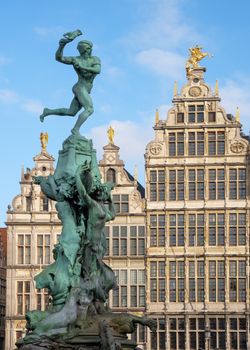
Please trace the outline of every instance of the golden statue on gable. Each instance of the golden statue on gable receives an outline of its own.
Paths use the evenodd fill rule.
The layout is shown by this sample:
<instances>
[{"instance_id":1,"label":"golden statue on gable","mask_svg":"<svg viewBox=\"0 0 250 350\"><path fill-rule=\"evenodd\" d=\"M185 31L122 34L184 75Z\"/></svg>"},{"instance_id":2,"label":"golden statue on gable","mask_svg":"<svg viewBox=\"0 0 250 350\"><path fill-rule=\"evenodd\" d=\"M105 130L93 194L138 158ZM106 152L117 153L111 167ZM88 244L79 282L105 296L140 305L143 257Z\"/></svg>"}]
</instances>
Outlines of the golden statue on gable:
<instances>
[{"instance_id":1,"label":"golden statue on gable","mask_svg":"<svg viewBox=\"0 0 250 350\"><path fill-rule=\"evenodd\" d=\"M46 133L41 132L40 134L40 138L42 150L42 152L46 152L46 149L48 141L48 135L47 131Z\"/></svg>"},{"instance_id":2,"label":"golden statue on gable","mask_svg":"<svg viewBox=\"0 0 250 350\"><path fill-rule=\"evenodd\" d=\"M190 56L187 61L186 64L186 68L187 76L189 77L192 70L199 67L199 61L201 61L204 57L208 56L209 57L213 57L207 52L201 52L202 49L203 48L197 45L195 47L191 48L189 48Z\"/></svg>"},{"instance_id":3,"label":"golden statue on gable","mask_svg":"<svg viewBox=\"0 0 250 350\"><path fill-rule=\"evenodd\" d=\"M114 136L115 132L113 127L111 126L110 126L107 131L109 142L110 144L114 144Z\"/></svg>"}]
</instances>

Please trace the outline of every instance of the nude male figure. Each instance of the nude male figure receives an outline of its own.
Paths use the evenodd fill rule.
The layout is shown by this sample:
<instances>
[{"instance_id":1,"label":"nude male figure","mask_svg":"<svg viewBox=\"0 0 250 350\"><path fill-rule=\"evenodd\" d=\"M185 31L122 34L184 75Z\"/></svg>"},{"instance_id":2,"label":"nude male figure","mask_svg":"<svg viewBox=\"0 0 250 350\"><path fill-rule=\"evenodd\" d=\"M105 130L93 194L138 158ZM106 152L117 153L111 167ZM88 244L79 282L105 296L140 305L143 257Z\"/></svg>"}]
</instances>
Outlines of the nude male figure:
<instances>
[{"instance_id":1,"label":"nude male figure","mask_svg":"<svg viewBox=\"0 0 250 350\"><path fill-rule=\"evenodd\" d=\"M70 56L67 57L63 56L63 51L65 46L75 38L72 36L65 34L63 38L59 42L59 47L56 53L56 60L65 64L72 65L74 68L78 76L78 80L72 89L74 96L69 108L60 108L54 109L44 108L43 112L40 117L41 122L43 122L45 117L49 115L70 116L74 116L83 108L85 109L80 113L76 122L72 130L72 134L78 134L81 126L94 111L93 104L90 94L93 84L94 79L101 70L101 63L99 58L95 56L92 56L92 42L85 40L79 41L77 48L81 56L72 57Z\"/></svg>"}]
</instances>

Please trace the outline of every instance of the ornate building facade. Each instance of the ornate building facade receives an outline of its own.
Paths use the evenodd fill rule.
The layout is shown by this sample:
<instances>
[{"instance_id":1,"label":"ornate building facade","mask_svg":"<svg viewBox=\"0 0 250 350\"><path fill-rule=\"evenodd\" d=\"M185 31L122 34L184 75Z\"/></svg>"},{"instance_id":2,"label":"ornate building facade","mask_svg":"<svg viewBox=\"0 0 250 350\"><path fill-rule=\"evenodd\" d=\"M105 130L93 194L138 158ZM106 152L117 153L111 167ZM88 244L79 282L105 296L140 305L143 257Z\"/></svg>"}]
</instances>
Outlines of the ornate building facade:
<instances>
[{"instance_id":1,"label":"ornate building facade","mask_svg":"<svg viewBox=\"0 0 250 350\"><path fill-rule=\"evenodd\" d=\"M107 249L105 260L114 270L118 279L119 289L110 292L109 305L114 311L127 311L140 315L144 313L157 320L157 333L152 333L140 326L134 336L143 350L175 350L222 349L237 350L250 349L249 320L249 243L249 139L242 134L238 110L235 117L226 113L221 104L217 83L213 92L204 80L205 68L197 67L193 70L188 67L188 80L179 94L175 85L173 106L169 111L166 120L160 120L157 113L155 127L155 138L147 145L145 157L146 190L138 183L137 176L129 174L119 156L119 147L114 144L113 130L109 128L109 142L104 148L104 154L99 163L102 179L116 184L112 193L117 217L106 226ZM23 335L25 327L24 314L29 309L44 309L49 300L46 291L36 291L33 281L34 276L44 267L52 261L52 250L59 237L61 229L54 203L42 195L39 185L32 183L32 175L48 176L54 172L54 158L48 153L42 141L42 151L34 159L34 168L22 172L20 185L21 193L13 199L12 206L7 213L8 248L7 275L6 350L12 350L17 338Z\"/></svg>"},{"instance_id":2,"label":"ornate building facade","mask_svg":"<svg viewBox=\"0 0 250 350\"><path fill-rule=\"evenodd\" d=\"M171 349L246 349L250 347L249 328L249 212L250 207L249 194L249 139L242 134L238 110L235 118L224 110L220 102L217 82L213 91L204 81L205 68L197 67L188 76L188 80L179 94L175 85L173 107L169 110L166 121L156 118L155 139L146 146L146 217L147 237L146 260L147 285L146 298L146 313L158 321L158 331L148 339L148 349L156 350Z\"/></svg>"},{"instance_id":3,"label":"ornate building facade","mask_svg":"<svg viewBox=\"0 0 250 350\"><path fill-rule=\"evenodd\" d=\"M61 225L57 215L54 202L45 197L41 191L40 186L33 183L32 176L48 176L54 172L54 159L47 151L42 139L42 151L34 159L34 168L22 170L20 185L22 192L13 199L12 204L7 213L8 250L7 269L7 290L6 323L5 327L6 333L5 350L14 350L16 340L24 335L25 329L25 314L27 310L37 309L44 310L49 302L46 290L36 291L34 283L34 277L44 267L52 262L52 255L53 246L57 243L61 230ZM145 265L144 261L145 239L144 189L133 176L126 171L123 161L119 159L119 149L110 138L109 144L104 147L104 155L100 163L100 169L103 180L113 182L115 187L112 193L117 216L114 221L110 222L106 227L107 245L107 255L105 260L114 269L120 288L111 293L109 303L114 310L121 311L129 310L139 315L145 312ZM137 333L133 336L137 338L139 343L145 343L145 332L143 327L139 327Z\"/></svg>"},{"instance_id":4,"label":"ornate building facade","mask_svg":"<svg viewBox=\"0 0 250 350\"><path fill-rule=\"evenodd\" d=\"M6 269L7 247L7 229L5 228L0 228L0 350L4 350L5 329L5 324L6 304Z\"/></svg>"}]
</instances>

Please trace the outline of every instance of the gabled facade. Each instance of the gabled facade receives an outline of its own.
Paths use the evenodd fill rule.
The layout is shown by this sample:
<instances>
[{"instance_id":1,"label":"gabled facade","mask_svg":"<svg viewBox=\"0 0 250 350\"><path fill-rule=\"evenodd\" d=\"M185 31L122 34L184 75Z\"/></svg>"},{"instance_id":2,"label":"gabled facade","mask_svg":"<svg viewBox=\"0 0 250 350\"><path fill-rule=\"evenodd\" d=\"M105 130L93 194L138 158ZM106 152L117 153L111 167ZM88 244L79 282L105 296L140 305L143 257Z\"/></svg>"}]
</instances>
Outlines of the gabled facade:
<instances>
[{"instance_id":1,"label":"gabled facade","mask_svg":"<svg viewBox=\"0 0 250 350\"><path fill-rule=\"evenodd\" d=\"M151 342L148 346L151 350L162 349L246 349L250 341L249 334L249 211L249 139L242 134L238 111L235 117L228 115L221 105L217 82L213 91L204 81L205 68L200 67L193 70L179 94L176 85L173 100L173 106L169 111L166 120L156 120L155 131L155 139L146 146L146 191L147 249L146 258L147 274L146 313L158 321L158 335L151 334Z\"/></svg>"},{"instance_id":2,"label":"gabled facade","mask_svg":"<svg viewBox=\"0 0 250 350\"><path fill-rule=\"evenodd\" d=\"M54 173L54 158L46 152L46 147L42 147L42 151L34 158L35 166L31 169L22 170L20 185L21 193L14 198L12 204L7 213L8 254L7 267L7 283L6 332L5 350L14 350L16 340L25 334L25 314L27 310L38 309L44 310L49 302L47 293L43 290L37 292L34 283L34 276L44 267L53 261L52 254L53 246L57 243L61 230L61 224L55 209L55 203L47 198L41 193L40 186L33 183L32 176L47 176ZM119 158L119 148L112 143L110 143L104 147L104 155L99 165L103 181L113 182L115 187L112 193L115 207L117 214L115 220L109 223L106 228L107 242L107 255L105 260L114 270L120 283L119 289L111 293L109 303L114 310L121 311L129 311L141 315L145 310L145 273L144 264L145 238L144 189L133 176L126 171L124 164ZM145 328L139 327L135 336L141 344L145 344Z\"/></svg>"}]
</instances>

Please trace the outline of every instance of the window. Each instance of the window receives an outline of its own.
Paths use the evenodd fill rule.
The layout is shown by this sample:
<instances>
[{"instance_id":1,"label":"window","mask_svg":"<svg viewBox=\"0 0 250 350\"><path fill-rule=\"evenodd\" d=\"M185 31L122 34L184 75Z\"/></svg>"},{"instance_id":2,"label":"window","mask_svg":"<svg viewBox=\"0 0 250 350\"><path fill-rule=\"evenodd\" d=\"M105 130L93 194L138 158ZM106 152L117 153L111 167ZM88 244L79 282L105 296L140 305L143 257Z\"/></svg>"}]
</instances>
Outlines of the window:
<instances>
[{"instance_id":1,"label":"window","mask_svg":"<svg viewBox=\"0 0 250 350\"><path fill-rule=\"evenodd\" d=\"M229 296L230 302L244 302L246 299L246 262L243 260L231 260L233 261L229 261L229 265L230 287Z\"/></svg>"},{"instance_id":2,"label":"window","mask_svg":"<svg viewBox=\"0 0 250 350\"><path fill-rule=\"evenodd\" d=\"M169 228L170 238L169 245L172 246L184 246L184 214L170 214L169 217Z\"/></svg>"},{"instance_id":3,"label":"window","mask_svg":"<svg viewBox=\"0 0 250 350\"><path fill-rule=\"evenodd\" d=\"M225 300L225 265L224 261L209 261L209 301L212 302L224 302Z\"/></svg>"},{"instance_id":4,"label":"window","mask_svg":"<svg viewBox=\"0 0 250 350\"><path fill-rule=\"evenodd\" d=\"M165 300L165 262L163 261L151 261L150 264L150 301L153 302L164 302Z\"/></svg>"},{"instance_id":5,"label":"window","mask_svg":"<svg viewBox=\"0 0 250 350\"><path fill-rule=\"evenodd\" d=\"M178 132L176 133L169 133L169 156L179 156L184 155L184 133L182 132Z\"/></svg>"},{"instance_id":6,"label":"window","mask_svg":"<svg viewBox=\"0 0 250 350\"><path fill-rule=\"evenodd\" d=\"M145 270L134 270L134 269L130 271L130 306L133 307L144 307L145 305Z\"/></svg>"},{"instance_id":7,"label":"window","mask_svg":"<svg viewBox=\"0 0 250 350\"><path fill-rule=\"evenodd\" d=\"M170 170L169 173L169 200L184 200L184 170Z\"/></svg>"},{"instance_id":8,"label":"window","mask_svg":"<svg viewBox=\"0 0 250 350\"><path fill-rule=\"evenodd\" d=\"M184 318L172 318L172 316L169 320L169 324L170 344L170 349L173 350L184 350L185 348L185 323Z\"/></svg>"},{"instance_id":9,"label":"window","mask_svg":"<svg viewBox=\"0 0 250 350\"><path fill-rule=\"evenodd\" d=\"M188 108L188 122L191 123L203 123L204 121L204 105L189 105Z\"/></svg>"},{"instance_id":10,"label":"window","mask_svg":"<svg viewBox=\"0 0 250 350\"><path fill-rule=\"evenodd\" d=\"M208 132L208 154L211 155L224 155L225 153L225 135L224 131L215 131L211 132Z\"/></svg>"},{"instance_id":11,"label":"window","mask_svg":"<svg viewBox=\"0 0 250 350\"><path fill-rule=\"evenodd\" d=\"M31 262L31 235L21 234L19 234L17 238L18 242L18 252L17 263L20 264L30 264Z\"/></svg>"},{"instance_id":12,"label":"window","mask_svg":"<svg viewBox=\"0 0 250 350\"><path fill-rule=\"evenodd\" d=\"M189 321L189 326L190 334L189 332L190 342L190 350L194 350L205 349L205 333L204 318L190 318Z\"/></svg>"},{"instance_id":13,"label":"window","mask_svg":"<svg viewBox=\"0 0 250 350\"><path fill-rule=\"evenodd\" d=\"M185 293L184 284L185 268L184 261L170 261L169 264L169 277L170 275L169 282L169 301L172 302L184 302L184 297Z\"/></svg>"},{"instance_id":14,"label":"window","mask_svg":"<svg viewBox=\"0 0 250 350\"><path fill-rule=\"evenodd\" d=\"M138 324L136 330L134 332L131 336L131 340L137 344L140 345L140 343L145 343L146 339L146 326L144 326L140 324Z\"/></svg>"},{"instance_id":15,"label":"window","mask_svg":"<svg viewBox=\"0 0 250 350\"><path fill-rule=\"evenodd\" d=\"M229 220L229 245L233 246L240 245L245 245L246 243L246 214L244 213L230 213Z\"/></svg>"},{"instance_id":16,"label":"window","mask_svg":"<svg viewBox=\"0 0 250 350\"><path fill-rule=\"evenodd\" d=\"M129 196L124 194L120 194L122 195L113 195L113 201L115 209L116 214L124 213L128 213L129 211Z\"/></svg>"},{"instance_id":17,"label":"window","mask_svg":"<svg viewBox=\"0 0 250 350\"><path fill-rule=\"evenodd\" d=\"M113 255L118 256L127 256L127 242L128 238L127 231L127 226L113 226L112 229L113 234L112 245Z\"/></svg>"},{"instance_id":18,"label":"window","mask_svg":"<svg viewBox=\"0 0 250 350\"><path fill-rule=\"evenodd\" d=\"M191 155L204 155L204 132L189 132L188 135L188 154Z\"/></svg>"},{"instance_id":19,"label":"window","mask_svg":"<svg viewBox=\"0 0 250 350\"><path fill-rule=\"evenodd\" d=\"M46 196L42 193L41 192L40 199L40 211L49 211L49 200L47 196Z\"/></svg>"},{"instance_id":20,"label":"window","mask_svg":"<svg viewBox=\"0 0 250 350\"><path fill-rule=\"evenodd\" d=\"M151 170L150 173L150 200L153 201L164 201L165 199L165 171L163 170Z\"/></svg>"},{"instance_id":21,"label":"window","mask_svg":"<svg viewBox=\"0 0 250 350\"><path fill-rule=\"evenodd\" d=\"M177 123L184 123L184 113L179 112L178 114L177 112Z\"/></svg>"},{"instance_id":22,"label":"window","mask_svg":"<svg viewBox=\"0 0 250 350\"><path fill-rule=\"evenodd\" d=\"M32 210L32 197L31 196L27 196L26 199L26 211L29 212Z\"/></svg>"},{"instance_id":23,"label":"window","mask_svg":"<svg viewBox=\"0 0 250 350\"><path fill-rule=\"evenodd\" d=\"M225 333L226 327L226 323L224 318L209 318L210 338L210 343L211 349L219 349L223 350L226 349L226 331Z\"/></svg>"},{"instance_id":24,"label":"window","mask_svg":"<svg viewBox=\"0 0 250 350\"><path fill-rule=\"evenodd\" d=\"M229 198L232 199L245 199L246 197L246 169L229 169Z\"/></svg>"},{"instance_id":25,"label":"window","mask_svg":"<svg viewBox=\"0 0 250 350\"><path fill-rule=\"evenodd\" d=\"M230 349L235 350L242 350L247 349L246 331L247 327L245 318L230 318L229 320L230 344Z\"/></svg>"},{"instance_id":26,"label":"window","mask_svg":"<svg viewBox=\"0 0 250 350\"><path fill-rule=\"evenodd\" d=\"M159 214L157 215L150 215L150 246L165 246L165 214Z\"/></svg>"},{"instance_id":27,"label":"window","mask_svg":"<svg viewBox=\"0 0 250 350\"><path fill-rule=\"evenodd\" d=\"M203 246L204 244L204 214L189 214L188 217L189 219L188 224L189 222L188 228L189 246Z\"/></svg>"},{"instance_id":28,"label":"window","mask_svg":"<svg viewBox=\"0 0 250 350\"><path fill-rule=\"evenodd\" d=\"M208 122L211 123L216 122L216 112L208 112Z\"/></svg>"},{"instance_id":29,"label":"window","mask_svg":"<svg viewBox=\"0 0 250 350\"><path fill-rule=\"evenodd\" d=\"M48 290L46 289L36 289L36 310L43 311L47 309L49 305L49 297Z\"/></svg>"},{"instance_id":30,"label":"window","mask_svg":"<svg viewBox=\"0 0 250 350\"><path fill-rule=\"evenodd\" d=\"M105 226L104 229L104 231L106 239L106 250L105 255L108 256L110 255L110 228L109 226Z\"/></svg>"},{"instance_id":31,"label":"window","mask_svg":"<svg viewBox=\"0 0 250 350\"><path fill-rule=\"evenodd\" d=\"M156 319L157 325L157 331L155 332L150 331L151 345L151 350L165 350L166 348L166 329L165 320L162 318L158 318L160 319Z\"/></svg>"},{"instance_id":32,"label":"window","mask_svg":"<svg viewBox=\"0 0 250 350\"><path fill-rule=\"evenodd\" d=\"M192 302L203 302L204 300L204 261L199 260L197 261L189 261L189 301Z\"/></svg>"},{"instance_id":33,"label":"window","mask_svg":"<svg viewBox=\"0 0 250 350\"><path fill-rule=\"evenodd\" d=\"M117 289L113 290L113 297L112 299L113 307L127 307L128 303L127 298L127 285L128 281L127 274L127 270L113 270L117 279L117 283L119 287Z\"/></svg>"},{"instance_id":34,"label":"window","mask_svg":"<svg viewBox=\"0 0 250 350\"><path fill-rule=\"evenodd\" d=\"M30 282L28 281L18 281L17 284L17 314L20 315L25 315L28 310L29 312L30 308L30 295L31 297L30 290Z\"/></svg>"},{"instance_id":35,"label":"window","mask_svg":"<svg viewBox=\"0 0 250 350\"><path fill-rule=\"evenodd\" d=\"M131 226L130 229L130 255L144 255L145 253L145 227L143 226Z\"/></svg>"},{"instance_id":36,"label":"window","mask_svg":"<svg viewBox=\"0 0 250 350\"><path fill-rule=\"evenodd\" d=\"M41 265L42 264L50 264L50 236L49 234L41 235L43 234L38 234L37 237L37 264Z\"/></svg>"},{"instance_id":37,"label":"window","mask_svg":"<svg viewBox=\"0 0 250 350\"><path fill-rule=\"evenodd\" d=\"M214 200L225 199L225 173L224 169L209 169L209 198L210 200Z\"/></svg>"},{"instance_id":38,"label":"window","mask_svg":"<svg viewBox=\"0 0 250 350\"><path fill-rule=\"evenodd\" d=\"M109 182L114 183L115 185L116 181L116 172L113 168L109 168L107 171L106 176L106 181Z\"/></svg>"},{"instance_id":39,"label":"window","mask_svg":"<svg viewBox=\"0 0 250 350\"><path fill-rule=\"evenodd\" d=\"M210 212L209 217L209 245L212 246L223 246L225 242L225 215L221 213L215 213L211 214Z\"/></svg>"},{"instance_id":40,"label":"window","mask_svg":"<svg viewBox=\"0 0 250 350\"><path fill-rule=\"evenodd\" d=\"M204 200L204 170L202 169L190 169L188 170L188 174L189 196L189 200Z\"/></svg>"}]
</instances>

